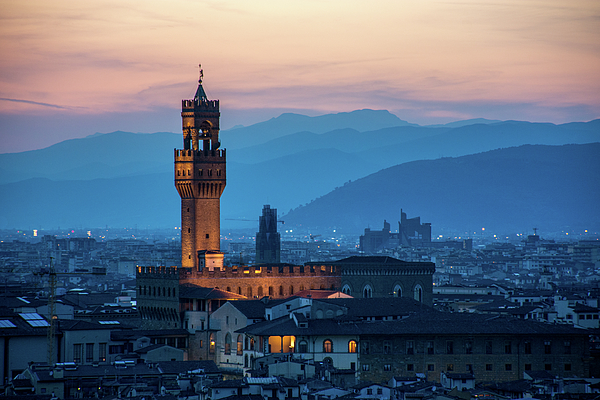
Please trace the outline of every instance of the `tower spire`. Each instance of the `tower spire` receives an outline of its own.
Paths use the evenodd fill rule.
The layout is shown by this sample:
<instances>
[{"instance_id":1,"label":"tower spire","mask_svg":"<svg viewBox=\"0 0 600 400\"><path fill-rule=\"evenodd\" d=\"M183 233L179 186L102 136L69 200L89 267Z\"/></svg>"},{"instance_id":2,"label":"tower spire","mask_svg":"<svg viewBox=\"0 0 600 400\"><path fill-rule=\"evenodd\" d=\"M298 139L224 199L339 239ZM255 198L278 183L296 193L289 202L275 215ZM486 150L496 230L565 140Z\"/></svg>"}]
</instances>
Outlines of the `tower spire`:
<instances>
[{"instance_id":1,"label":"tower spire","mask_svg":"<svg viewBox=\"0 0 600 400\"><path fill-rule=\"evenodd\" d=\"M208 100L207 96L202 86L203 76L203 70L201 66L201 64L199 64L199 75L198 86L194 99L197 102L207 102Z\"/></svg>"}]
</instances>

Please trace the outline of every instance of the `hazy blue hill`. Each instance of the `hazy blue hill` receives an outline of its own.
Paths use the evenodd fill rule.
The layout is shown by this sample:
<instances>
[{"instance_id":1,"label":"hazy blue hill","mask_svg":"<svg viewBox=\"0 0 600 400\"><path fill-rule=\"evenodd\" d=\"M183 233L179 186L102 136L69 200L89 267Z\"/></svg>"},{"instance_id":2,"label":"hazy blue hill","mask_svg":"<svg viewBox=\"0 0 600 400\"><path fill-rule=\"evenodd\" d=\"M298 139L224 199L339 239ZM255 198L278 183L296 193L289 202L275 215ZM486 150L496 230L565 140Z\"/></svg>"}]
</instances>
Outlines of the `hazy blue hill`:
<instances>
[{"instance_id":1,"label":"hazy blue hill","mask_svg":"<svg viewBox=\"0 0 600 400\"><path fill-rule=\"evenodd\" d=\"M355 156L333 149L322 149L318 150L303 152L253 165L239 164L228 160L227 187L223 196L222 212L244 216L257 216L263 204L269 204L283 212L309 201L358 176L379 170L378 168L362 161Z\"/></svg>"},{"instance_id":2,"label":"hazy blue hill","mask_svg":"<svg viewBox=\"0 0 600 400\"><path fill-rule=\"evenodd\" d=\"M488 230L513 232L521 230L525 232L537 227L543 230L553 230L570 226L600 228L600 142L582 145L546 146L528 145L455 158L411 162L388 168L339 188L306 206L294 210L283 217L287 224L299 224L321 228L332 227L360 233L366 227L380 229L384 219L397 223L400 207L411 216L421 216L423 222L431 222L434 226L479 231L484 227Z\"/></svg>"},{"instance_id":3,"label":"hazy blue hill","mask_svg":"<svg viewBox=\"0 0 600 400\"><path fill-rule=\"evenodd\" d=\"M144 175L107 179L54 181L44 178L36 178L8 184L0 185L0 227L49 228L58 226L93 227L109 226L168 227L180 225L180 201L173 182L172 166L168 165L167 172ZM224 226L235 224L226 222L227 218L257 219L263 204L272 204L283 211L307 202L329 191L339 184L337 180L360 174L363 164L356 157L336 150L325 149L251 165L228 162L227 186L222 197L221 210ZM339 173L329 174L338 169Z\"/></svg>"},{"instance_id":4,"label":"hazy blue hill","mask_svg":"<svg viewBox=\"0 0 600 400\"><path fill-rule=\"evenodd\" d=\"M232 149L238 149L264 143L282 136L305 131L316 133L323 133L337 129L350 128L360 131L368 131L388 127L414 125L400 119L386 110L370 110L366 109L343 113L330 114L313 117L290 113L285 113L275 118L246 127L227 130L222 131L221 139L223 146Z\"/></svg>"},{"instance_id":5,"label":"hazy blue hill","mask_svg":"<svg viewBox=\"0 0 600 400\"><path fill-rule=\"evenodd\" d=\"M243 139L252 142L253 147L228 147L225 139L222 146L228 148L228 184L223 196L222 211L224 218L257 218L263 205L268 203L284 212L320 197L338 187L388 167L410 161L463 155L523 144L555 144L600 142L600 120L559 125L511 121L460 126L455 128L443 127L395 126L404 122L385 111L360 110L352 113L333 114L320 117L285 115L263 123L263 129L279 136L256 146L265 137L257 126L236 129ZM105 219L99 225L127 226L133 215L141 215L138 225L174 226L179 224L178 205L175 211L155 205L171 202L178 197L173 185L173 149L182 147L181 133L136 134L125 132L113 132L60 143L42 150L0 155L0 226L22 227L25 221L50 227L67 225L67 221L78 221L70 216L95 213L75 223L85 225ZM31 178L48 178L36 188L31 189ZM102 199L97 212L86 199ZM136 212L120 213L130 205L136 203ZM278 124L292 133L274 132ZM362 215L356 214L362 228ZM324 121L322 127L316 127L318 121ZM64 205L78 199L68 208ZM296 125L285 125L294 120ZM55 210L43 213L38 210ZM324 126L336 128L327 130Z\"/></svg>"},{"instance_id":6,"label":"hazy blue hill","mask_svg":"<svg viewBox=\"0 0 600 400\"><path fill-rule=\"evenodd\" d=\"M221 202L223 226L231 225L227 218L256 219L263 204L270 204L284 212L307 201L302 199L319 197L331 185L341 186L307 205L295 209L283 217L287 226L297 223L317 228L333 227L357 234L367 227L379 229L384 218L395 224L401 207L411 216L420 216L435 226L468 230L484 227L488 230L526 231L534 227L548 230L574 226L590 229L600 226L600 157L600 143L582 145L546 146L522 146L455 158L411 162L389 168L353 182L337 184L329 171L339 169L350 175L359 173L360 165L353 156L336 150L323 150L253 165L230 162L228 166L228 183ZM0 227L45 228L60 226L87 227L110 226L167 227L179 225L179 200L170 171L166 173L84 181L52 181L40 178L0 185Z\"/></svg>"},{"instance_id":7,"label":"hazy blue hill","mask_svg":"<svg viewBox=\"0 0 600 400\"><path fill-rule=\"evenodd\" d=\"M173 160L172 148L181 147L181 136L173 133L137 134L127 132L120 132L116 132L64 141L43 149L18 153L0 154L0 183L13 182L34 177L45 177L55 179L88 179L114 177L142 173L148 173L147 169L160 164L172 164Z\"/></svg>"},{"instance_id":8,"label":"hazy blue hill","mask_svg":"<svg viewBox=\"0 0 600 400\"><path fill-rule=\"evenodd\" d=\"M427 125L427 127L450 127L454 128L459 127L476 124L490 124L492 123L503 122L499 120L491 120L483 118L476 118L474 119L470 119L452 122L444 124L441 124Z\"/></svg>"},{"instance_id":9,"label":"hazy blue hill","mask_svg":"<svg viewBox=\"0 0 600 400\"><path fill-rule=\"evenodd\" d=\"M560 125L511 121L489 124L479 124L464 126L447 130L437 136L417 139L409 142L398 144L389 144L362 155L364 159L371 162L377 162L386 167L406 162L425 159L434 159L444 157L454 157L497 149L532 144L554 145L591 143L600 141L600 121L596 120L586 123Z\"/></svg>"},{"instance_id":10,"label":"hazy blue hill","mask_svg":"<svg viewBox=\"0 0 600 400\"><path fill-rule=\"evenodd\" d=\"M161 174L143 175L133 178L129 177L80 181L53 181L43 178L36 178L0 186L0 190L3 194L0 199L0 227L17 227L36 229L58 227L102 227L106 225L116 227L161 227L178 226L180 217L180 200L172 181L174 175L170 172Z\"/></svg>"},{"instance_id":11,"label":"hazy blue hill","mask_svg":"<svg viewBox=\"0 0 600 400\"><path fill-rule=\"evenodd\" d=\"M254 163L292 154L303 151L333 148L349 153L362 153L383 146L393 146L419 139L435 136L447 131L443 128L431 128L408 126L399 126L370 131L360 132L354 129L347 128L334 130L320 134L309 132L299 132L277 138L262 144L240 149L228 150L229 158L248 163ZM380 164L377 160L373 160L374 164Z\"/></svg>"}]
</instances>

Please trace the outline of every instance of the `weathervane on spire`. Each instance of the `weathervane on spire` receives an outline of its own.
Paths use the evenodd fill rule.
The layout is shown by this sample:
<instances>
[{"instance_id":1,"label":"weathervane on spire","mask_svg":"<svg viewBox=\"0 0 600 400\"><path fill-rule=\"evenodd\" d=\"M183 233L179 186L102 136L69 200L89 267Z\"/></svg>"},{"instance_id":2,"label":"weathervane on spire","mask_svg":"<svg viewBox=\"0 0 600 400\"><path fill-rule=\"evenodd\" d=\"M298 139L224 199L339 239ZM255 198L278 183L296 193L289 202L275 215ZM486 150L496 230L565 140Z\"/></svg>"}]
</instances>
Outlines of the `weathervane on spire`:
<instances>
[{"instance_id":1,"label":"weathervane on spire","mask_svg":"<svg viewBox=\"0 0 600 400\"><path fill-rule=\"evenodd\" d=\"M203 77L203 70L201 66L201 64L199 64L199 70L200 68L199 75L199 81L197 82L202 83Z\"/></svg>"}]
</instances>

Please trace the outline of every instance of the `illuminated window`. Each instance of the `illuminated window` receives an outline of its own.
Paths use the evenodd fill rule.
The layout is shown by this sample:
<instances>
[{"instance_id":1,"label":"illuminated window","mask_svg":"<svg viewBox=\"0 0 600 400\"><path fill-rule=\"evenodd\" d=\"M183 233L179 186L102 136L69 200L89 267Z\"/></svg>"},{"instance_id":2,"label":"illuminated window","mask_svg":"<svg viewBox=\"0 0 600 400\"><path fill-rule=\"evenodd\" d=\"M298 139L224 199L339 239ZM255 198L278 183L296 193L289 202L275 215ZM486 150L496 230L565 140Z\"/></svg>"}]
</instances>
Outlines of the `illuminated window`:
<instances>
[{"instance_id":1,"label":"illuminated window","mask_svg":"<svg viewBox=\"0 0 600 400\"><path fill-rule=\"evenodd\" d=\"M242 335L238 335L237 342L237 355L242 355L243 353L243 342Z\"/></svg>"},{"instance_id":2,"label":"illuminated window","mask_svg":"<svg viewBox=\"0 0 600 400\"><path fill-rule=\"evenodd\" d=\"M357 342L353 340L350 340L348 344L348 352L351 353L356 353L357 351Z\"/></svg>"},{"instance_id":3,"label":"illuminated window","mask_svg":"<svg viewBox=\"0 0 600 400\"><path fill-rule=\"evenodd\" d=\"M214 333L211 333L209 339L209 352L210 354L214 354L216 345L215 340Z\"/></svg>"},{"instance_id":4,"label":"illuminated window","mask_svg":"<svg viewBox=\"0 0 600 400\"><path fill-rule=\"evenodd\" d=\"M333 345L331 340L328 339L323 342L323 352L328 353L332 353L333 351Z\"/></svg>"}]
</instances>

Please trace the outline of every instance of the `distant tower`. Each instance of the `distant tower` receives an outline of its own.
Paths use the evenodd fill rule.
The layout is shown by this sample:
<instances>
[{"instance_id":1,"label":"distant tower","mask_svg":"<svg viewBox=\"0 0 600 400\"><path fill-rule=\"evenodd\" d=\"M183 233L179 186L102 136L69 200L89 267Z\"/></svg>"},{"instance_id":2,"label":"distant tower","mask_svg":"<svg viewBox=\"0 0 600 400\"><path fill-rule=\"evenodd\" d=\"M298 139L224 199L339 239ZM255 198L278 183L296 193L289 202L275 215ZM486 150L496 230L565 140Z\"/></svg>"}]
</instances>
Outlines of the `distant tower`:
<instances>
[{"instance_id":1,"label":"distant tower","mask_svg":"<svg viewBox=\"0 0 600 400\"><path fill-rule=\"evenodd\" d=\"M208 100L202 85L203 72L201 68L198 87L194 98L190 100L182 100L182 112L183 150L175 149L175 185L181 198L181 234L182 268L221 268L223 264L223 255L220 251L220 197L226 185L226 156L225 149L219 150L219 100Z\"/></svg>"},{"instance_id":2,"label":"distant tower","mask_svg":"<svg viewBox=\"0 0 600 400\"><path fill-rule=\"evenodd\" d=\"M267 263L280 263L280 235L277 231L277 209L270 208L270 205L264 205L262 212L262 216L259 217L259 231L256 235L256 264Z\"/></svg>"}]
</instances>

